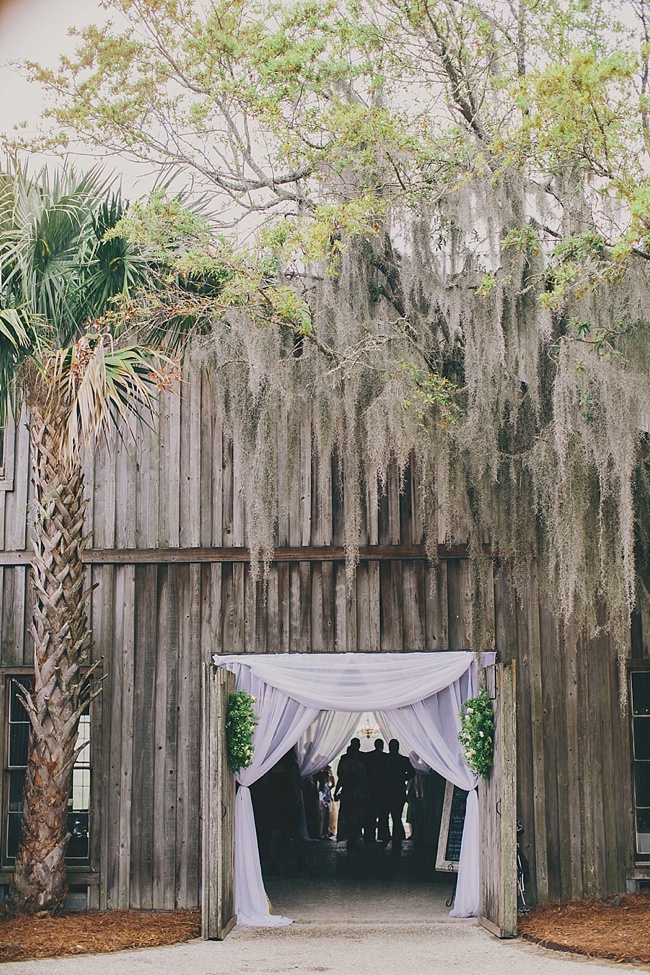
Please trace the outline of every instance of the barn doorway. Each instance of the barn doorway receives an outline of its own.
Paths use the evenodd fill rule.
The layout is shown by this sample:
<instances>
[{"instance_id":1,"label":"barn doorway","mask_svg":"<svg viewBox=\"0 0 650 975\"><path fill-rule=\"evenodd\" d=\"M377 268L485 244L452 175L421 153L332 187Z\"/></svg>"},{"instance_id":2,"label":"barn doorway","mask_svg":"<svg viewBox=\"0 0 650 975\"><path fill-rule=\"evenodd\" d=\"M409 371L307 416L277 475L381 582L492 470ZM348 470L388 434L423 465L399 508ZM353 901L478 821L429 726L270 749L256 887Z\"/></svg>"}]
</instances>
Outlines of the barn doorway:
<instances>
[{"instance_id":1,"label":"barn doorway","mask_svg":"<svg viewBox=\"0 0 650 975\"><path fill-rule=\"evenodd\" d=\"M265 889L275 911L300 922L430 922L446 918L452 904L458 864L464 810L453 818L457 828L452 829L448 799L455 790L444 778L417 760L399 753L391 769L387 768L388 746L393 734L386 728L382 731L374 714L366 712L349 733L359 744L358 759L344 772L350 740L327 768L300 779L296 751L304 765L304 750L311 737L309 730L290 755L251 788ZM341 781L353 787L353 802L362 802L354 823L348 822L346 805L337 791ZM301 822L294 799L298 788L302 805ZM356 788L359 772L363 778L360 795ZM342 776L338 774L341 760L344 766ZM396 799L390 796L396 787Z\"/></svg>"},{"instance_id":2,"label":"barn doorway","mask_svg":"<svg viewBox=\"0 0 650 975\"><path fill-rule=\"evenodd\" d=\"M485 788L477 791L477 782L462 762L456 739L459 704L475 693L477 684L476 654L468 652L443 653L323 655L319 654L247 655L214 658L220 666L204 670L203 797L203 894L204 938L223 938L239 913L239 923L270 926L286 923L291 919L270 914L260 865L249 786L279 759L319 717L323 720L334 709L352 712L365 705L381 713L404 742L405 750L419 754L426 763L469 791L454 916L482 915L486 924L502 937L516 933L515 813L514 808L514 729L512 700L514 669L493 666L497 727L495 770ZM233 777L227 770L224 729L228 692L235 688L235 674L238 688L248 690L257 698L260 717L253 767L240 775L236 799ZM483 812L479 828L479 802Z\"/></svg>"}]
</instances>

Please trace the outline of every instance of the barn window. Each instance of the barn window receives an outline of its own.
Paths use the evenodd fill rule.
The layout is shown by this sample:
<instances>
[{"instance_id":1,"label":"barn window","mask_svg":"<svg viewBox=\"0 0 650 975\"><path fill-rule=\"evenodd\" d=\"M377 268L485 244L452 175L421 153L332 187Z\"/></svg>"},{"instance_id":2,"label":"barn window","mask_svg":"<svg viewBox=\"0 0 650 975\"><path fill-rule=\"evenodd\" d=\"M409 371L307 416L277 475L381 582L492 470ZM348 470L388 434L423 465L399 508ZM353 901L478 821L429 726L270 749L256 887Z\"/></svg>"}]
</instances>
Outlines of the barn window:
<instances>
[{"instance_id":1,"label":"barn window","mask_svg":"<svg viewBox=\"0 0 650 975\"><path fill-rule=\"evenodd\" d=\"M26 687L30 686L31 678L24 675L7 676L7 726L4 793L6 814L3 826L3 861L6 866L14 863L20 838L23 803L23 792L28 751L29 729L29 719L20 699L16 681ZM89 838L89 812L91 779L90 756L90 714L84 714L79 721L78 745L85 744L74 765L72 785L69 801L68 828L70 836L66 859L69 864L87 865L90 859Z\"/></svg>"},{"instance_id":2,"label":"barn window","mask_svg":"<svg viewBox=\"0 0 650 975\"><path fill-rule=\"evenodd\" d=\"M638 859L650 860L650 671L631 671L632 731L634 778L636 854Z\"/></svg>"}]
</instances>

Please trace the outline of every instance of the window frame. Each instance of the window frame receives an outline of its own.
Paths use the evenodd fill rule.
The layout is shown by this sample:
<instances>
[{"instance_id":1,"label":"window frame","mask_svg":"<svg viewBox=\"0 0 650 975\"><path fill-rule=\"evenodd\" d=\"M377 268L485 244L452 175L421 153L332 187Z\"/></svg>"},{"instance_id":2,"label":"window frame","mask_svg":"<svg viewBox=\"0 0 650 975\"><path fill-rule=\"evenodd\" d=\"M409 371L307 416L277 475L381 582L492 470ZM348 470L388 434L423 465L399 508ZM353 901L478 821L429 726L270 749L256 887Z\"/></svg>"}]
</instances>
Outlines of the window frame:
<instances>
[{"instance_id":1,"label":"window frame","mask_svg":"<svg viewBox=\"0 0 650 975\"><path fill-rule=\"evenodd\" d=\"M0 753L2 760L2 782L0 790L0 873L12 872L15 865L15 856L8 856L9 818L9 792L11 771L25 766L10 765L11 692L13 679L33 677L34 672L32 667L11 667L2 669L0 676L0 719L2 723L2 733ZM82 751L80 769L89 771L89 795L88 808L82 813L86 818L86 824L88 835L88 851L85 857L71 857L66 854L66 869L68 873L87 873L93 870L94 853L92 823L97 821L96 813L97 809L94 794L97 778L93 773L95 750L93 743L96 721L93 715L94 709L92 705L88 710L90 751L89 760L84 761ZM75 812L72 805L72 785L69 807L69 816Z\"/></svg>"},{"instance_id":2,"label":"window frame","mask_svg":"<svg viewBox=\"0 0 650 975\"><path fill-rule=\"evenodd\" d=\"M630 779L632 804L633 828L633 862L638 866L650 866L650 852L638 852L638 826L637 813L639 809L648 811L650 816L650 806L642 806L637 804L636 787L636 767L638 762L650 766L650 759L638 759L635 755L635 718L644 718L650 723L650 715L635 715L632 682L632 677L634 673L650 674L650 658L633 658L627 660L627 670L629 703L630 765Z\"/></svg>"}]
</instances>

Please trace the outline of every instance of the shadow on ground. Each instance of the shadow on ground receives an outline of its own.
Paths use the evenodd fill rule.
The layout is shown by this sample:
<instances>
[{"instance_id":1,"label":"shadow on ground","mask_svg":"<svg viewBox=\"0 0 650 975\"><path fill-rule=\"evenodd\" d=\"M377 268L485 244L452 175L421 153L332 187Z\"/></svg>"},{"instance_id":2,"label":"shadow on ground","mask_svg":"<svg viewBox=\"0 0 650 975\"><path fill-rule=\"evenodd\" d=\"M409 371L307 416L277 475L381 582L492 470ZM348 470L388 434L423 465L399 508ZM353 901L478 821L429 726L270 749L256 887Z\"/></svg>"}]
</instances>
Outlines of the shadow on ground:
<instances>
[{"instance_id":1,"label":"shadow on ground","mask_svg":"<svg viewBox=\"0 0 650 975\"><path fill-rule=\"evenodd\" d=\"M450 907L445 903L450 899L455 883L456 874L449 875L435 871L435 850L431 848L416 848L407 840L399 853L383 849L379 844L359 845L358 850L348 853L344 844L331 841L302 842L304 865L299 866L297 851L290 847L284 850L277 874L271 874L268 864L263 865L265 885L275 913L306 921L431 921L447 918Z\"/></svg>"}]
</instances>

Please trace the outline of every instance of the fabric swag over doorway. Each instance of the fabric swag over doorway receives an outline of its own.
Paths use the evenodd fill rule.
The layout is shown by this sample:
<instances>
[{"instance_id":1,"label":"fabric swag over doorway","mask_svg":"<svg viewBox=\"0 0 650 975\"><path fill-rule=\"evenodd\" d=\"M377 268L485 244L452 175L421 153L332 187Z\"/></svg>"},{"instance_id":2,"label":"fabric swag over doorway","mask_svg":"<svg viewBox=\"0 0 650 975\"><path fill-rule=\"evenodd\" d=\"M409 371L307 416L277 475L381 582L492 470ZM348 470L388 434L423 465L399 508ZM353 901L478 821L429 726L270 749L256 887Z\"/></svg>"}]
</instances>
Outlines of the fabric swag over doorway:
<instances>
[{"instance_id":1,"label":"fabric swag over doorway","mask_svg":"<svg viewBox=\"0 0 650 975\"><path fill-rule=\"evenodd\" d=\"M272 926L290 923L289 918L271 914L263 883L250 790L250 786L269 770L296 744L301 775L329 763L339 752L356 723L358 712L374 711L381 725L401 741L415 763L425 763L459 788L469 791L460 856L456 897L452 917L477 916L479 909L479 831L477 778L464 763L457 736L460 730L459 713L462 702L477 693L477 655L470 651L451 652L227 655L214 655L214 663L235 673L237 690L244 690L255 698L259 723L255 729L253 765L237 774L238 787L235 811L235 908L239 925ZM494 664L495 653L482 653L481 666Z\"/></svg>"}]
</instances>

